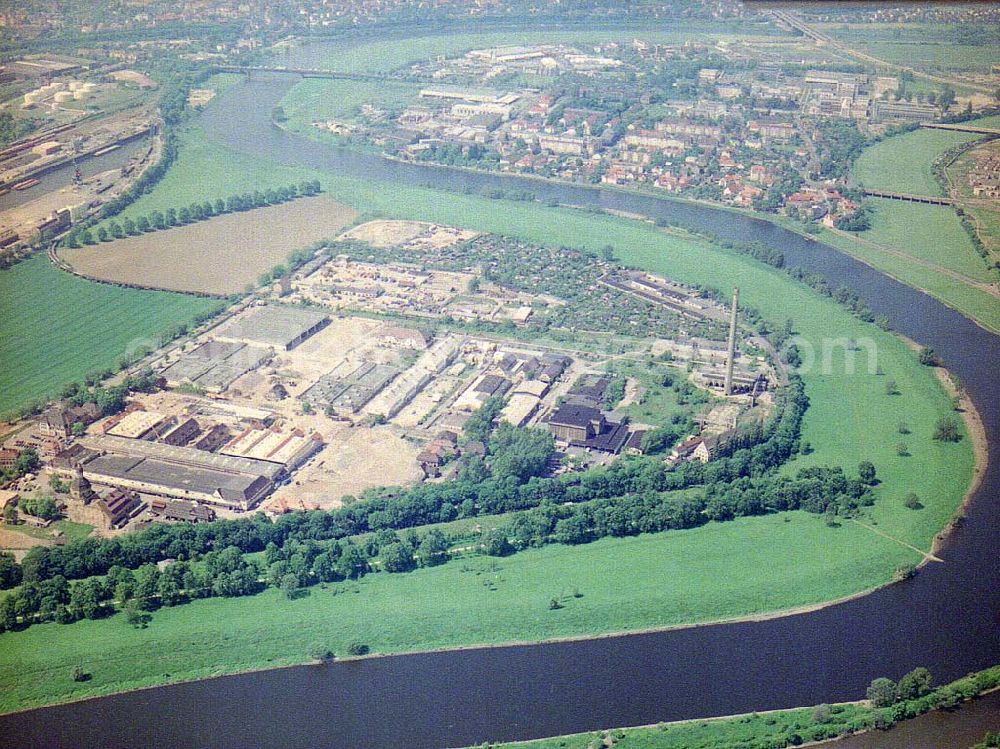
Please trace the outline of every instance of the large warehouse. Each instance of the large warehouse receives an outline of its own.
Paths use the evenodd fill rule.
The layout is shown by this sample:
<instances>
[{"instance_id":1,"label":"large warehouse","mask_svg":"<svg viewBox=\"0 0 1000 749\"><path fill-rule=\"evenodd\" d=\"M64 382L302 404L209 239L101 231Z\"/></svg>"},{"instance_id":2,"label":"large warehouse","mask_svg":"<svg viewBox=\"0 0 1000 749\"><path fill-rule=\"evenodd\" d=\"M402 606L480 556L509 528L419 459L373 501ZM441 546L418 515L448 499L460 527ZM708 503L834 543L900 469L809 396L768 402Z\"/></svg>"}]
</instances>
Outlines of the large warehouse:
<instances>
[{"instance_id":1,"label":"large warehouse","mask_svg":"<svg viewBox=\"0 0 1000 749\"><path fill-rule=\"evenodd\" d=\"M195 449L105 435L85 438L86 447L100 453L83 464L85 478L93 482L163 496L202 501L227 506L233 509L248 510L266 496L284 473L284 467L278 463L255 459L208 453Z\"/></svg>"},{"instance_id":2,"label":"large warehouse","mask_svg":"<svg viewBox=\"0 0 1000 749\"><path fill-rule=\"evenodd\" d=\"M300 308L268 305L256 307L225 324L215 335L218 340L256 345L289 351L326 326L330 320L326 313Z\"/></svg>"}]
</instances>

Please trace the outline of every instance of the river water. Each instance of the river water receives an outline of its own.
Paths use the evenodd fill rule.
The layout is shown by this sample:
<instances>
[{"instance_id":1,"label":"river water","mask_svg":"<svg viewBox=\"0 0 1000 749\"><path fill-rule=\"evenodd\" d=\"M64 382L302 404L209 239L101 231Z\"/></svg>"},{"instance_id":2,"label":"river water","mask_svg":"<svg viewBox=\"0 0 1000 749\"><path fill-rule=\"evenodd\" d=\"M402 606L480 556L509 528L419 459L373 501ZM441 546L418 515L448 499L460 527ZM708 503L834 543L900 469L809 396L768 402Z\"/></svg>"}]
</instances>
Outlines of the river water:
<instances>
[{"instance_id":1,"label":"river water","mask_svg":"<svg viewBox=\"0 0 1000 749\"><path fill-rule=\"evenodd\" d=\"M874 676L896 677L921 664L942 682L1000 662L1000 471L994 458L962 524L938 553L946 563L928 565L914 579L821 611L758 622L733 623L586 641L398 656L223 677L0 717L0 735L13 746L192 747L449 747L560 734L595 729L856 699ZM709 208L619 192L396 163L302 139L272 127L268 116L295 79L274 75L228 88L199 119L209 137L265 160L450 190L501 188L528 189L542 199L639 213L710 231L724 238L763 242L784 252L789 262L856 289L877 315L885 314L898 332L934 348L965 386L983 418L993 457L1000 438L1000 340L936 301L836 251L764 221ZM311 63L323 55L314 47L287 65Z\"/></svg>"},{"instance_id":2,"label":"river water","mask_svg":"<svg viewBox=\"0 0 1000 749\"><path fill-rule=\"evenodd\" d=\"M39 184L21 191L12 191L0 197L0 212L23 205L47 193L72 184L75 169L72 162L45 172L38 176ZM79 158L78 162L83 178L87 179L102 172L127 166L130 160L143 152L149 145L149 137L141 137L124 144L117 149L98 156L87 156Z\"/></svg>"}]
</instances>

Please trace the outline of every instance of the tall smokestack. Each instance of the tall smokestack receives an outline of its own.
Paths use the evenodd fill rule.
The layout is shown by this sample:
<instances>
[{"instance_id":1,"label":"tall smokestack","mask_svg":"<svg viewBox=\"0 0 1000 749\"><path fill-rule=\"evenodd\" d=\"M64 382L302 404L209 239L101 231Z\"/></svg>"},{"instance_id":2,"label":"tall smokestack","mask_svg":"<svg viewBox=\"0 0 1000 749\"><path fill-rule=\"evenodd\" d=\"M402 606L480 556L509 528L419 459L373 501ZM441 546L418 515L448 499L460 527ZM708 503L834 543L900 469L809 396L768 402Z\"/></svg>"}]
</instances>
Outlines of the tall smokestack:
<instances>
[{"instance_id":1,"label":"tall smokestack","mask_svg":"<svg viewBox=\"0 0 1000 749\"><path fill-rule=\"evenodd\" d=\"M733 287L733 293L728 341L727 352L727 358L724 385L724 393L727 397L732 394L732 382L735 351L737 320L737 315L739 292L738 287Z\"/></svg>"}]
</instances>

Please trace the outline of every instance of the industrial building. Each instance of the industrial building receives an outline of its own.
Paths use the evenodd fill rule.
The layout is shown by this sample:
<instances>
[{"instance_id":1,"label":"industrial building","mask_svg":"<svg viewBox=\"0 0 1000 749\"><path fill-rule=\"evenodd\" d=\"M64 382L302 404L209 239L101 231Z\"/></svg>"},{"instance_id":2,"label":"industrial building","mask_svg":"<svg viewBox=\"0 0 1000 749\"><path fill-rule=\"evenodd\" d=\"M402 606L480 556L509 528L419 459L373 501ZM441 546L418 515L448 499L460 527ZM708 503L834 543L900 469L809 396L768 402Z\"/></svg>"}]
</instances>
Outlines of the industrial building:
<instances>
[{"instance_id":1,"label":"industrial building","mask_svg":"<svg viewBox=\"0 0 1000 749\"><path fill-rule=\"evenodd\" d=\"M592 407L568 404L562 404L548 417L548 427L556 439L571 446L591 449L612 454L618 454L629 439L629 431L626 420L620 423L609 422L599 410Z\"/></svg>"},{"instance_id":2,"label":"industrial building","mask_svg":"<svg viewBox=\"0 0 1000 749\"><path fill-rule=\"evenodd\" d=\"M301 400L321 409L330 409L339 415L349 415L357 412L401 372L397 366L364 362L358 366L352 365L340 366L319 379L307 390L299 396Z\"/></svg>"},{"instance_id":3,"label":"industrial building","mask_svg":"<svg viewBox=\"0 0 1000 749\"><path fill-rule=\"evenodd\" d=\"M99 453L82 464L86 478L96 483L169 497L198 500L247 511L261 500L286 473L283 464L261 460L214 454L190 448L105 435L85 439L85 446Z\"/></svg>"},{"instance_id":4,"label":"industrial building","mask_svg":"<svg viewBox=\"0 0 1000 749\"><path fill-rule=\"evenodd\" d=\"M184 354L175 362L161 371L169 387L176 387L183 384L191 384L211 392L222 392L236 379L262 365L271 357L270 349L231 341L216 340L207 342L190 352Z\"/></svg>"},{"instance_id":5,"label":"industrial building","mask_svg":"<svg viewBox=\"0 0 1000 749\"><path fill-rule=\"evenodd\" d=\"M227 323L215 334L218 340L273 348L286 351L291 350L326 326L330 320L326 313L298 308L267 305L254 308L247 313Z\"/></svg>"},{"instance_id":6,"label":"industrial building","mask_svg":"<svg viewBox=\"0 0 1000 749\"><path fill-rule=\"evenodd\" d=\"M212 508L193 502L182 500L157 498L152 500L149 505L150 514L157 520L168 522L185 522L189 523L208 522L215 519L216 513Z\"/></svg>"},{"instance_id":7,"label":"industrial building","mask_svg":"<svg viewBox=\"0 0 1000 749\"><path fill-rule=\"evenodd\" d=\"M126 414L105 432L108 434L133 439L144 439L166 419L165 414L149 411L137 410Z\"/></svg>"},{"instance_id":8,"label":"industrial building","mask_svg":"<svg viewBox=\"0 0 1000 749\"><path fill-rule=\"evenodd\" d=\"M246 429L219 450L220 454L272 462L283 465L288 472L295 469L323 447L323 440L317 433L306 437L299 429L287 433L275 428L268 429Z\"/></svg>"}]
</instances>

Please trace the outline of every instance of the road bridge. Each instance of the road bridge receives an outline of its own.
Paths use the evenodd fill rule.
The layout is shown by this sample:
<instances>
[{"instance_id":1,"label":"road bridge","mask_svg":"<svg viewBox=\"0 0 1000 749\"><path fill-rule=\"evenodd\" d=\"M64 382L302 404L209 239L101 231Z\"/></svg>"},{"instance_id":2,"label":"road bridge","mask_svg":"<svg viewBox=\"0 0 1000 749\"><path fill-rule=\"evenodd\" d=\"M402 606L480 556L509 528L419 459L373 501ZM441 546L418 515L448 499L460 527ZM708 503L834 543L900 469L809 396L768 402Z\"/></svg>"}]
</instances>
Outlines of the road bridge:
<instances>
[{"instance_id":1,"label":"road bridge","mask_svg":"<svg viewBox=\"0 0 1000 749\"><path fill-rule=\"evenodd\" d=\"M378 74L347 72L308 68L292 68L280 66L230 66L220 65L213 67L214 71L224 73L237 73L250 77L252 73L274 73L298 75L304 78L340 79L347 80L378 81L385 81L389 76L385 74Z\"/></svg>"}]
</instances>

